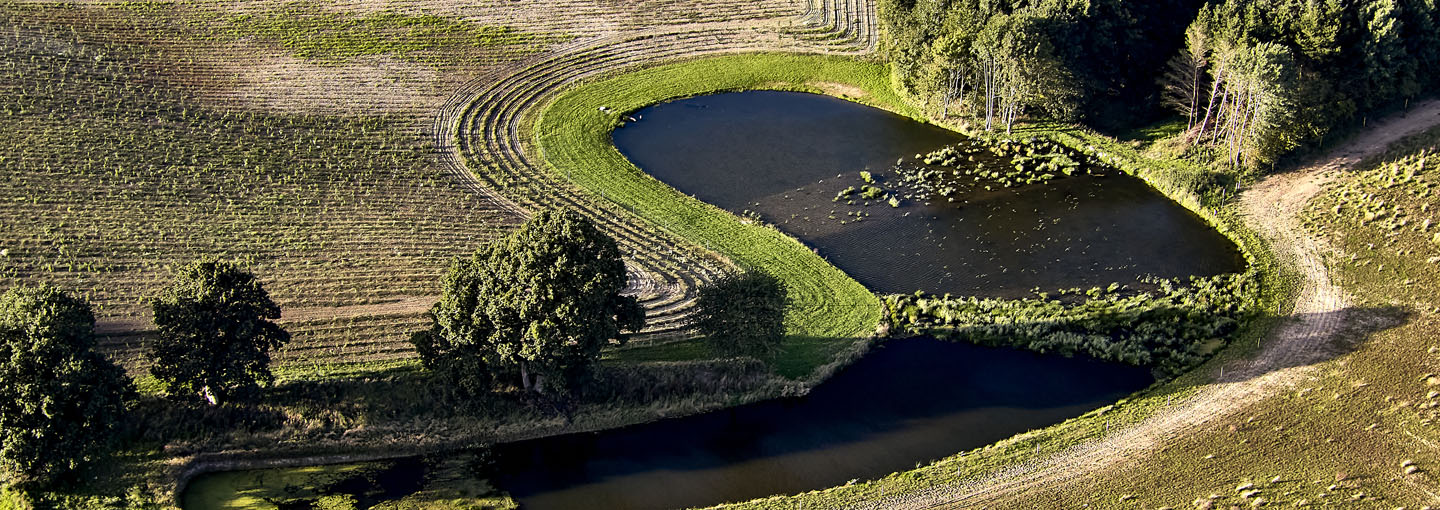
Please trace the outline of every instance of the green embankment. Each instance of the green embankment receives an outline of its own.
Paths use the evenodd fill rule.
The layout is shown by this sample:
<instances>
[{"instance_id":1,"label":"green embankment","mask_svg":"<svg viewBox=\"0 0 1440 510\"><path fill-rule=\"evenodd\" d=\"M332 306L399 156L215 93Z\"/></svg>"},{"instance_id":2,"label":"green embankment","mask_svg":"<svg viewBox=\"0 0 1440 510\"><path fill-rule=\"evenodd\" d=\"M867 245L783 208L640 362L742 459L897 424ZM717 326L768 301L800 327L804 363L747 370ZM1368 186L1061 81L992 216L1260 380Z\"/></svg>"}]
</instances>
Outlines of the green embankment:
<instances>
[{"instance_id":1,"label":"green embankment","mask_svg":"<svg viewBox=\"0 0 1440 510\"><path fill-rule=\"evenodd\" d=\"M656 226L725 255L738 264L772 272L786 283L793 303L787 315L788 333L797 338L852 338L871 334L880 318L880 303L875 295L796 240L768 226L750 224L734 214L681 193L637 169L612 144L610 133L623 114L601 111L629 112L661 101L716 92L755 89L823 91L841 84L858 101L913 116L915 112L889 89L887 68L880 64L831 57L761 54L725 56L663 65L593 81L565 93L545 108L534 129L543 155L554 171L595 194L620 204Z\"/></svg>"},{"instance_id":2,"label":"green embankment","mask_svg":"<svg viewBox=\"0 0 1440 510\"><path fill-rule=\"evenodd\" d=\"M847 91L847 98L919 119L921 113L893 91L884 65L829 57L778 55L737 55L658 66L585 84L559 98L543 112L535 131L544 155L555 170L583 187L619 203L652 222L747 264L774 271L791 285L798 305L789 318L791 334L866 330L879 315L871 294L795 241L770 228L744 224L734 215L679 193L631 165L612 145L608 133L619 117L600 113L601 106L623 113L664 100L717 92L760 88L825 92ZM1293 276L1285 273L1256 234L1244 228L1228 196L1202 193L1217 177L1208 170L1170 159L1148 155L1124 143L1070 126L1034 125L1017 132L1016 136L1043 136L1087 153L1103 153L1105 161L1147 182L1237 242L1258 276L1259 298L1254 308L1267 311L1237 331L1233 344L1199 369L1072 420L876 480L792 496L780 496L733 505L738 508L829 507L872 501L891 495L962 480L1102 438L1112 430L1138 422L1188 396L1207 383L1217 364L1247 355L1276 321L1268 311L1283 309L1291 301ZM864 314L842 304L856 301L868 303Z\"/></svg>"}]
</instances>

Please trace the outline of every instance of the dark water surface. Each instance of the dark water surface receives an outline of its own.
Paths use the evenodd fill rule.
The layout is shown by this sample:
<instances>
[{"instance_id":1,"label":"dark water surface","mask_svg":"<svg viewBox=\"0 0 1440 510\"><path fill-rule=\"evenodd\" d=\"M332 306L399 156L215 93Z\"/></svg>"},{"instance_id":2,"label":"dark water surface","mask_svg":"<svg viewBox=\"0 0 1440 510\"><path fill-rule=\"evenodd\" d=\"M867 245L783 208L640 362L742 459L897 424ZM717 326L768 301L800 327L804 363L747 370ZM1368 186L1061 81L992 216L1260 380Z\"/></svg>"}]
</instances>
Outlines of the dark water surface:
<instances>
[{"instance_id":1,"label":"dark water surface","mask_svg":"<svg viewBox=\"0 0 1440 510\"><path fill-rule=\"evenodd\" d=\"M956 134L882 111L823 96L775 92L743 92L672 101L636 112L640 120L615 131L615 144L641 168L685 193L735 212L753 211L810 245L869 288L882 293L923 291L992 296L1017 296L1035 287L1050 289L1133 281L1137 276L1209 275L1239 270L1242 262L1233 245L1190 213L1134 179L1121 175L1072 177L1016 189L966 192L953 203L906 200L899 206L834 203L836 191L861 184L858 172L869 169L885 187L897 158L910 159L962 139ZM889 341L803 398L764 402L700 415L614 430L498 445L492 453L495 482L528 509L658 509L708 505L811 490L879 477L1073 417L1149 385L1154 380L1141 368L926 339ZM433 467L393 464L380 471L375 488L347 488L345 492L393 496L383 481L428 477ZM416 473L398 473L395 466L412 466Z\"/></svg>"},{"instance_id":2,"label":"dark water surface","mask_svg":"<svg viewBox=\"0 0 1440 510\"><path fill-rule=\"evenodd\" d=\"M659 509L703 506L840 485L852 479L872 479L1077 416L1153 383L1147 370L1086 359L1039 355L1027 352L918 338L887 342L803 398L764 402L706 414L603 432L526 441L498 447L499 484L529 510L570 509Z\"/></svg>"},{"instance_id":3,"label":"dark water surface","mask_svg":"<svg viewBox=\"0 0 1440 510\"><path fill-rule=\"evenodd\" d=\"M879 175L881 188L898 178L890 169L900 157L907 160L961 140L961 135L884 111L825 96L791 92L755 91L697 97L664 103L637 111L638 120L614 132L614 144L639 168L683 192L733 212L752 211L806 243L865 286L879 293L948 292L963 295L1018 297L1037 287L1044 290L1133 282L1142 275L1169 277L1213 275L1241 270L1244 262L1233 244L1193 214L1136 179L1122 174L1072 177L1020 188L964 194L954 203L906 200L896 209L882 202L866 206L833 202L838 190L863 184L858 173L864 169ZM848 221L851 211L870 214L860 222Z\"/></svg>"},{"instance_id":4,"label":"dark water surface","mask_svg":"<svg viewBox=\"0 0 1440 510\"><path fill-rule=\"evenodd\" d=\"M1077 416L1147 386L1154 381L1145 369L1079 358L1069 358L921 338L886 341L804 397L762 402L700 415L599 432L553 437L501 445L491 451L493 481L528 510L573 509L662 509L704 506L841 485L852 479L869 480ZM411 459L383 462L367 475L348 477L339 483L312 488L322 495L353 494L364 509L377 502L397 500L419 489L415 481L430 478L437 468ZM209 474L196 479L183 499L187 509L229 508L228 503L269 483L264 472ZM253 481L237 486L237 495L205 488L208 477L237 476ZM314 498L286 503L286 508L316 509Z\"/></svg>"}]
</instances>

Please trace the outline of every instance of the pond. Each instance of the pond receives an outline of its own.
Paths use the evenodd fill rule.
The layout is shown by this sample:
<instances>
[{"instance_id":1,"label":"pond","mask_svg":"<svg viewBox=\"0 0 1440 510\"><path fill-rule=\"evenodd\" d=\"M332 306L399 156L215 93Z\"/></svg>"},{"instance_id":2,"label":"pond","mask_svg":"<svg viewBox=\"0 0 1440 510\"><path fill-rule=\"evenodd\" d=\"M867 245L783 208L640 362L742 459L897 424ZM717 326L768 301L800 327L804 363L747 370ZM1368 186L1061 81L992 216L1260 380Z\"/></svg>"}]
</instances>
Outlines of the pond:
<instances>
[{"instance_id":1,"label":"pond","mask_svg":"<svg viewBox=\"0 0 1440 510\"><path fill-rule=\"evenodd\" d=\"M905 173L928 169L916 156L967 141L958 134L851 102L811 94L759 91L713 95L667 102L630 114L635 119L613 133L615 145L640 168L683 192L739 214L756 216L806 243L870 289L880 293L928 292L1013 297L1043 290L1133 282L1143 276L1211 275L1240 270L1244 264L1235 246L1194 215L1133 178L1121 174L1089 171L1042 183L992 189L963 185L960 170L943 169L961 190L944 198L914 195ZM657 509L708 505L811 490L879 477L1079 415L1149 385L1154 379L1142 368L917 338L887 342L804 397L771 401L632 427L499 445L482 455L460 452L438 458L318 469L317 474L265 471L211 474L197 479L185 496L186 509L231 508L238 500L286 502L288 508L319 508L318 496L339 497L360 507L444 490L416 487L415 480L470 478L479 497L497 497L494 489L506 491L526 509ZM885 198L863 198L844 190L862 185L885 189ZM463 458L485 458L483 468ZM1000 164L982 157L974 165Z\"/></svg>"},{"instance_id":2,"label":"pond","mask_svg":"<svg viewBox=\"0 0 1440 510\"><path fill-rule=\"evenodd\" d=\"M495 483L528 510L567 509L662 509L701 506L811 490L883 476L1069 418L1111 402L1154 382L1147 370L1086 359L1051 356L921 338L888 341L804 397L763 402L710 413L601 432L561 436L500 445L491 452ZM411 462L391 465L366 476L352 475L325 483L361 502L379 502L378 494L394 496L395 486L407 487L430 468ZM246 473L222 473L198 478L187 493L184 506L190 510L226 508L207 484L227 483L255 502L266 478L261 470L243 484L215 477L246 477ZM316 508L307 501L291 501L286 508ZM370 480L373 486L354 486L356 480Z\"/></svg>"},{"instance_id":3,"label":"pond","mask_svg":"<svg viewBox=\"0 0 1440 510\"><path fill-rule=\"evenodd\" d=\"M916 165L915 157L964 140L961 135L895 114L827 96L792 92L751 91L697 97L663 103L634 112L635 121L613 132L614 145L640 169L685 193L738 214L752 213L802 241L871 290L881 293L929 292L992 297L1023 297L1036 287L1042 290L1132 283L1140 276L1172 277L1213 275L1242 270L1244 262L1235 246L1196 215L1148 187L1143 181L1117 172L1100 176L1083 175L1009 189L964 191L953 201L904 200L896 208L879 199L867 206L834 200L847 187L866 185L859 172L872 172L879 188L898 188L897 159Z\"/></svg>"}]
</instances>

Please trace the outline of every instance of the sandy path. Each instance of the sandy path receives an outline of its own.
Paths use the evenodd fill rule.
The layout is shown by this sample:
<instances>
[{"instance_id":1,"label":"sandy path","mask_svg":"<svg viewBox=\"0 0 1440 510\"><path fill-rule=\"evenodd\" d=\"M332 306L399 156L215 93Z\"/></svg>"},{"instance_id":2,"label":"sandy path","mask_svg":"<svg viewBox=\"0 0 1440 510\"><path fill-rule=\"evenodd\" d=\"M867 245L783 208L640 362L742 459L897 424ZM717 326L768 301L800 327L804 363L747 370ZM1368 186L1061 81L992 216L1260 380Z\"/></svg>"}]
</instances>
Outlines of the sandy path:
<instances>
[{"instance_id":1,"label":"sandy path","mask_svg":"<svg viewBox=\"0 0 1440 510\"><path fill-rule=\"evenodd\" d=\"M1314 364L1334 355L1326 349L1343 330L1350 298L1332 282L1323 260L1329 249L1324 240L1313 237L1298 223L1297 214L1337 172L1347 170L1369 156L1379 154L1394 142L1440 124L1440 101L1434 100L1415 105L1405 116L1395 115L1299 170L1272 176L1242 194L1241 201L1247 224L1268 239L1279 257L1297 269L1303 280L1289 321L1275 330L1255 358L1227 363L1211 386L1140 423L1111 433L1104 438L983 477L873 502L858 508L919 508L993 505L1013 496L1039 489L1057 489L1076 479L1119 464L1137 462L1164 443L1197 430L1214 421L1234 414L1254 403L1315 374Z\"/></svg>"}]
</instances>

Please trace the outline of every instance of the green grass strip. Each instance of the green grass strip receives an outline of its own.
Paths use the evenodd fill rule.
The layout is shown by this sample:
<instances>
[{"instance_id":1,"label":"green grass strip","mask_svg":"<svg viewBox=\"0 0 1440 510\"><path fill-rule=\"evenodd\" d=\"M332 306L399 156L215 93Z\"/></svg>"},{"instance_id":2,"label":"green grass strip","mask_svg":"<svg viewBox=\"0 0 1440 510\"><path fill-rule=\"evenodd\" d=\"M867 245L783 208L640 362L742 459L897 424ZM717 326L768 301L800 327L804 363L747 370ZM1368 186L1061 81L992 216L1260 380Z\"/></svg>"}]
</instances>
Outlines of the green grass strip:
<instances>
[{"instance_id":1,"label":"green grass strip","mask_svg":"<svg viewBox=\"0 0 1440 510\"><path fill-rule=\"evenodd\" d=\"M666 100L726 91L764 89L818 92L844 90L856 100L913 117L915 112L890 90L888 69L882 64L831 57L773 54L745 54L686 61L600 78L565 92L543 110L534 129L540 152L553 171L585 189L625 207L648 222L722 254L738 264L767 271L784 280L793 302L786 319L789 335L804 338L853 338L873 333L880 317L880 302L874 294L795 239L771 227L747 223L734 214L685 195L638 169L614 147L610 135L616 124L616 115L600 111L602 107L625 113Z\"/></svg>"}]
</instances>

